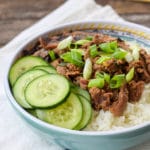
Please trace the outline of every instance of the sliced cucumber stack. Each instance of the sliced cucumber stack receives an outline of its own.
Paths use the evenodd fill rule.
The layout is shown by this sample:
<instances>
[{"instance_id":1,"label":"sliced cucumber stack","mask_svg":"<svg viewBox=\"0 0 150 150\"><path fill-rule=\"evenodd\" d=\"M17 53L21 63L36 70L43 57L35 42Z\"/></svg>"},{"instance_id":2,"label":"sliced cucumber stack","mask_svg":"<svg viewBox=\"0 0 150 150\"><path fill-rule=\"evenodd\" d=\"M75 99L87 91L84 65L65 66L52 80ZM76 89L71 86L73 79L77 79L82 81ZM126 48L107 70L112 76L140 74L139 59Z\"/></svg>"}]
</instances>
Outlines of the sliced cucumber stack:
<instances>
[{"instance_id":1,"label":"sliced cucumber stack","mask_svg":"<svg viewBox=\"0 0 150 150\"><path fill-rule=\"evenodd\" d=\"M39 77L34 80L33 79L27 87L25 91L25 97L27 101L31 106L36 107L42 108L55 106L56 105L63 101L69 93L70 89L70 86L68 80L64 77L60 75L56 74L47 74L49 75L44 75Z\"/></svg>"},{"instance_id":2,"label":"sliced cucumber stack","mask_svg":"<svg viewBox=\"0 0 150 150\"><path fill-rule=\"evenodd\" d=\"M46 110L41 109L37 109L36 112L37 116L42 120L47 122L51 124L66 128L71 129L78 125L82 118L82 105L79 99L75 94L71 93L70 94L68 98L67 98L65 102L61 104L54 108L50 109L44 109Z\"/></svg>"},{"instance_id":3,"label":"sliced cucumber stack","mask_svg":"<svg viewBox=\"0 0 150 150\"><path fill-rule=\"evenodd\" d=\"M48 123L58 126L70 129L79 130L83 128L89 123L91 116L92 112L92 108L90 102L90 96L88 92L75 85L65 78L64 76L57 74L56 70L45 61L39 57L31 56L27 56L20 59L14 64L10 70L9 75L9 79L12 89L13 94L17 102L24 108L32 115Z\"/></svg>"},{"instance_id":4,"label":"sliced cucumber stack","mask_svg":"<svg viewBox=\"0 0 150 150\"><path fill-rule=\"evenodd\" d=\"M34 79L42 75L48 74L48 73L42 70L31 70L29 71L28 71L24 73L20 76L19 76L14 84L13 88L12 89L14 96L16 100L22 107L27 108L32 108L32 106L28 104L25 98L24 91L29 83Z\"/></svg>"},{"instance_id":5,"label":"sliced cucumber stack","mask_svg":"<svg viewBox=\"0 0 150 150\"><path fill-rule=\"evenodd\" d=\"M32 68L33 67L41 65L48 65L48 63L41 58L40 57L32 56L28 56L21 58L15 62L15 63L11 68L9 74L9 80L11 85L13 85L18 77L23 73L28 70Z\"/></svg>"}]
</instances>

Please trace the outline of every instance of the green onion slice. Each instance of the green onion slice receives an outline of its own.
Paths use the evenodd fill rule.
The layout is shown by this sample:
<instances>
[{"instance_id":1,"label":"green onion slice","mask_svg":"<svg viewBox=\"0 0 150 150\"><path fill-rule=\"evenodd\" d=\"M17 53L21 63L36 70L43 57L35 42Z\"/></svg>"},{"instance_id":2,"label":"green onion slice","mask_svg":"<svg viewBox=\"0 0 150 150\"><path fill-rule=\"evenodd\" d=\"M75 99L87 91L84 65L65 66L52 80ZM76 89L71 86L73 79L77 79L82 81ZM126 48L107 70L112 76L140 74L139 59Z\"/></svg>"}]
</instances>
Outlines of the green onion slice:
<instances>
[{"instance_id":1,"label":"green onion slice","mask_svg":"<svg viewBox=\"0 0 150 150\"><path fill-rule=\"evenodd\" d=\"M120 50L120 49L116 51L112 54L112 58L113 57L116 59L124 59L127 54L127 52L123 50Z\"/></svg>"},{"instance_id":2,"label":"green onion slice","mask_svg":"<svg viewBox=\"0 0 150 150\"><path fill-rule=\"evenodd\" d=\"M133 79L134 75L134 71L135 71L134 67L130 69L130 70L126 75L126 81L129 82Z\"/></svg>"},{"instance_id":3,"label":"green onion slice","mask_svg":"<svg viewBox=\"0 0 150 150\"><path fill-rule=\"evenodd\" d=\"M73 38L74 37L70 36L66 38L60 42L59 43L57 47L59 50L66 49L64 48L70 47L71 43L73 39Z\"/></svg>"},{"instance_id":4,"label":"green onion slice","mask_svg":"<svg viewBox=\"0 0 150 150\"><path fill-rule=\"evenodd\" d=\"M82 49L71 49L72 52L77 52L81 54L82 55L84 55L84 50Z\"/></svg>"},{"instance_id":5,"label":"green onion slice","mask_svg":"<svg viewBox=\"0 0 150 150\"><path fill-rule=\"evenodd\" d=\"M109 56L101 56L96 62L97 64L101 64L106 61L111 59L111 57Z\"/></svg>"},{"instance_id":6,"label":"green onion slice","mask_svg":"<svg viewBox=\"0 0 150 150\"><path fill-rule=\"evenodd\" d=\"M77 45L83 45L90 42L90 40L82 39L84 40L79 40L74 43Z\"/></svg>"},{"instance_id":7,"label":"green onion slice","mask_svg":"<svg viewBox=\"0 0 150 150\"><path fill-rule=\"evenodd\" d=\"M77 66L81 67L85 64L84 63L82 59L82 54L78 52L72 51L70 52L65 53L60 56L64 61L65 62L71 63Z\"/></svg>"},{"instance_id":8,"label":"green onion slice","mask_svg":"<svg viewBox=\"0 0 150 150\"><path fill-rule=\"evenodd\" d=\"M103 88L104 86L104 82L105 84L104 79L105 78L98 78L94 79L91 79L88 84L88 86L89 88L94 87Z\"/></svg>"},{"instance_id":9,"label":"green onion slice","mask_svg":"<svg viewBox=\"0 0 150 150\"><path fill-rule=\"evenodd\" d=\"M56 57L54 51L51 50L48 52L50 57L52 61L56 59Z\"/></svg>"},{"instance_id":10,"label":"green onion slice","mask_svg":"<svg viewBox=\"0 0 150 150\"><path fill-rule=\"evenodd\" d=\"M110 83L110 88L115 89L116 88L120 88L123 84L125 80L125 74L118 74L120 75L115 75L111 78Z\"/></svg>"},{"instance_id":11,"label":"green onion slice","mask_svg":"<svg viewBox=\"0 0 150 150\"><path fill-rule=\"evenodd\" d=\"M84 39L91 41L93 40L93 37L92 36L88 36Z\"/></svg>"},{"instance_id":12,"label":"green onion slice","mask_svg":"<svg viewBox=\"0 0 150 150\"><path fill-rule=\"evenodd\" d=\"M110 83L110 75L104 72L104 80L108 83Z\"/></svg>"},{"instance_id":13,"label":"green onion slice","mask_svg":"<svg viewBox=\"0 0 150 150\"><path fill-rule=\"evenodd\" d=\"M85 62L85 63L83 71L83 75L84 79L89 79L91 77L92 71L92 63L90 59L88 57Z\"/></svg>"},{"instance_id":14,"label":"green onion slice","mask_svg":"<svg viewBox=\"0 0 150 150\"><path fill-rule=\"evenodd\" d=\"M90 48L90 56L92 57L96 57L99 53L97 49L97 47L95 43L94 45L90 46L89 50Z\"/></svg>"},{"instance_id":15,"label":"green onion slice","mask_svg":"<svg viewBox=\"0 0 150 150\"><path fill-rule=\"evenodd\" d=\"M101 73L97 72L96 74L96 78L104 78L104 79L108 84L110 81L110 75L104 72Z\"/></svg>"},{"instance_id":16,"label":"green onion slice","mask_svg":"<svg viewBox=\"0 0 150 150\"><path fill-rule=\"evenodd\" d=\"M112 41L114 42L104 43L103 43L99 45L100 49L106 53L112 53L116 50L117 46L117 41Z\"/></svg>"},{"instance_id":17,"label":"green onion slice","mask_svg":"<svg viewBox=\"0 0 150 150\"><path fill-rule=\"evenodd\" d=\"M96 78L104 78L104 74L102 73L96 72Z\"/></svg>"}]
</instances>

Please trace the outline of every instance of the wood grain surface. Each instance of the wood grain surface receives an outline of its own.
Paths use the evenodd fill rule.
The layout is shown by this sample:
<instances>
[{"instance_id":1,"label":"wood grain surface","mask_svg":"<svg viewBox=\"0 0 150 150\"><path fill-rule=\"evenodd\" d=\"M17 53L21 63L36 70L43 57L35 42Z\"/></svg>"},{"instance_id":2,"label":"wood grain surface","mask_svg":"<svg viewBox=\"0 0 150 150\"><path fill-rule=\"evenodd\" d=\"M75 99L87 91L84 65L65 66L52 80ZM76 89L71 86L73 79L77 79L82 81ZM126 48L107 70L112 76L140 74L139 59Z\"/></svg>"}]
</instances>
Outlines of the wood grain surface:
<instances>
[{"instance_id":1,"label":"wood grain surface","mask_svg":"<svg viewBox=\"0 0 150 150\"><path fill-rule=\"evenodd\" d=\"M13 1L7 0L0 0L0 47L4 45L12 39L19 33L26 28L30 26L41 18L43 17L61 5L66 0L11 0ZM130 21L144 25L150 27L150 3L146 3L132 2L129 0L96 0L97 3L102 5L106 5L108 4L112 6L120 15L120 16L129 21Z\"/></svg>"}]
</instances>

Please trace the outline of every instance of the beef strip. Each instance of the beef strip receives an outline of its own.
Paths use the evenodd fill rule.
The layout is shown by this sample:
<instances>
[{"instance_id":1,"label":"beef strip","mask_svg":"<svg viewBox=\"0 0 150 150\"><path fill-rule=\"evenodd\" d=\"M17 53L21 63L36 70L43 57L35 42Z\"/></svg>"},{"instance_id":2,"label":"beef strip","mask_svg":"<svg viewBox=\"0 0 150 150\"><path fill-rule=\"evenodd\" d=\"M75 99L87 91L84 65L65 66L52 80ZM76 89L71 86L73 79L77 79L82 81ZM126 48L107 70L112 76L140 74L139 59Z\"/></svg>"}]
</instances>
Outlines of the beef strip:
<instances>
[{"instance_id":1,"label":"beef strip","mask_svg":"<svg viewBox=\"0 0 150 150\"><path fill-rule=\"evenodd\" d=\"M82 89L87 89L88 87L88 83L89 81L81 77L80 80L79 84Z\"/></svg>"},{"instance_id":2,"label":"beef strip","mask_svg":"<svg viewBox=\"0 0 150 150\"><path fill-rule=\"evenodd\" d=\"M41 47L47 50L49 50L57 48L57 46L59 42L60 41L53 41L55 40L51 41L53 40L46 41L45 39L41 38L39 38L39 40Z\"/></svg>"},{"instance_id":3,"label":"beef strip","mask_svg":"<svg viewBox=\"0 0 150 150\"><path fill-rule=\"evenodd\" d=\"M61 59L59 58L57 58L57 59L51 62L50 64L55 68L57 68L57 66L61 63Z\"/></svg>"},{"instance_id":4,"label":"beef strip","mask_svg":"<svg viewBox=\"0 0 150 150\"><path fill-rule=\"evenodd\" d=\"M108 110L109 107L111 102L110 99L113 95L114 94L110 92L108 93L104 93L106 92L102 89L100 89L96 87L91 87L93 88L90 88L89 92L91 96L92 100L92 105L94 109L98 111L99 110L101 109Z\"/></svg>"},{"instance_id":5,"label":"beef strip","mask_svg":"<svg viewBox=\"0 0 150 150\"><path fill-rule=\"evenodd\" d=\"M48 51L43 48L33 53L33 56L40 56L38 57L46 58L47 55L48 57Z\"/></svg>"},{"instance_id":6,"label":"beef strip","mask_svg":"<svg viewBox=\"0 0 150 150\"><path fill-rule=\"evenodd\" d=\"M146 51L142 49L140 51L140 57L143 61L145 65L145 67L148 73L150 74L150 55L148 55Z\"/></svg>"},{"instance_id":7,"label":"beef strip","mask_svg":"<svg viewBox=\"0 0 150 150\"><path fill-rule=\"evenodd\" d=\"M143 81L139 81L137 82L133 80L131 82L130 81L128 85L129 95L129 101L132 102L136 102L140 100L144 87L144 82Z\"/></svg>"},{"instance_id":8,"label":"beef strip","mask_svg":"<svg viewBox=\"0 0 150 150\"><path fill-rule=\"evenodd\" d=\"M123 85L120 89L118 97L118 100L114 102L111 106L109 110L115 115L113 116L119 116L123 115L123 113L126 108L128 100L128 90L126 86L127 85Z\"/></svg>"},{"instance_id":9,"label":"beef strip","mask_svg":"<svg viewBox=\"0 0 150 150\"><path fill-rule=\"evenodd\" d=\"M116 38L106 35L101 34L97 34L95 35L94 36L94 37L92 41L93 43L98 45L99 44L107 42L110 42L116 40Z\"/></svg>"},{"instance_id":10,"label":"beef strip","mask_svg":"<svg viewBox=\"0 0 150 150\"><path fill-rule=\"evenodd\" d=\"M128 71L132 68L134 67L135 68L134 79L136 81L140 81L141 80L147 83L149 83L150 81L150 76L147 71L144 64L143 60L136 60L138 61L133 61L129 64Z\"/></svg>"},{"instance_id":11,"label":"beef strip","mask_svg":"<svg viewBox=\"0 0 150 150\"><path fill-rule=\"evenodd\" d=\"M68 64L65 66L59 66L59 64L56 68L57 72L62 75L63 75L68 78L73 77L74 77L81 74L81 69L78 67L72 64Z\"/></svg>"},{"instance_id":12,"label":"beef strip","mask_svg":"<svg viewBox=\"0 0 150 150\"><path fill-rule=\"evenodd\" d=\"M111 74L115 74L117 72L121 73L121 69L119 65L118 65L116 60L115 59L111 59L106 61L102 64L103 66L103 71L108 73Z\"/></svg>"}]
</instances>

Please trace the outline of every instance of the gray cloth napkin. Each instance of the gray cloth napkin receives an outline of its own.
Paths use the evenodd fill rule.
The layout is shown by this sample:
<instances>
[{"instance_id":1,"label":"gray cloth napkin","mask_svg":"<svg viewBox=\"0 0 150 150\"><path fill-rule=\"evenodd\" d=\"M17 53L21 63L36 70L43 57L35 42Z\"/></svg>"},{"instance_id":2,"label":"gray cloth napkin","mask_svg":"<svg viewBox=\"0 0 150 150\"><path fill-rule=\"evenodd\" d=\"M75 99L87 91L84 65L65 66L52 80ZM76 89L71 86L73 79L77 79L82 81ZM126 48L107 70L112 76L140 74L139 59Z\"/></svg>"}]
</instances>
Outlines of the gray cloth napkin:
<instances>
[{"instance_id":1,"label":"gray cloth napkin","mask_svg":"<svg viewBox=\"0 0 150 150\"><path fill-rule=\"evenodd\" d=\"M0 119L0 150L61 150L63 149L56 145L52 142L49 144L43 139L39 136L34 133L18 116L14 111L8 102L7 98L4 91L3 82L3 78L5 70L5 66L7 65L7 60L11 58L13 55L16 49L17 48L25 41L35 36L48 29L64 23L68 23L73 21L90 20L97 20L101 19L106 20L110 20L123 21L110 6L107 6L103 7L99 5L96 4L94 0L69 0L57 9L45 17L29 28L25 30L22 32L5 46L0 50L0 64L1 68L0 77L0 110L1 114ZM149 150L150 148L148 144ZM141 149L136 149L139 150Z\"/></svg>"}]
</instances>

